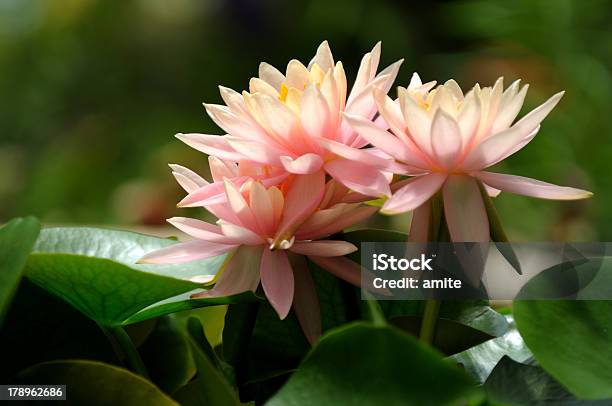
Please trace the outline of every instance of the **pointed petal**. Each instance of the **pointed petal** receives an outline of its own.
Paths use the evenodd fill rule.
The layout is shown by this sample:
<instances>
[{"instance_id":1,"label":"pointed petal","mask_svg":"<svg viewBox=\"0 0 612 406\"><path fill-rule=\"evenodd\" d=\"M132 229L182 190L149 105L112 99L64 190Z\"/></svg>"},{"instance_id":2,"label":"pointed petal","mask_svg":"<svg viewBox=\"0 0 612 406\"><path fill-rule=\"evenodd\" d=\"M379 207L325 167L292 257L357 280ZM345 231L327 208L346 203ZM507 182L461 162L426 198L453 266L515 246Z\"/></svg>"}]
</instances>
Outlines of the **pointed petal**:
<instances>
[{"instance_id":1,"label":"pointed petal","mask_svg":"<svg viewBox=\"0 0 612 406\"><path fill-rule=\"evenodd\" d=\"M295 242L289 250L295 253L305 255L313 255L327 257L343 256L356 251L358 248L349 242L333 240L316 240L318 241L302 242Z\"/></svg>"},{"instance_id":2,"label":"pointed petal","mask_svg":"<svg viewBox=\"0 0 612 406\"><path fill-rule=\"evenodd\" d=\"M259 66L259 78L267 82L276 89L280 89L281 85L285 80L285 76L277 69L268 63L262 62Z\"/></svg>"},{"instance_id":3,"label":"pointed petal","mask_svg":"<svg viewBox=\"0 0 612 406\"><path fill-rule=\"evenodd\" d=\"M354 148L332 140L321 138L317 140L318 144L327 150L345 159L354 161L367 162L374 166L382 167L387 165L387 160L378 156L371 154L368 150L364 149Z\"/></svg>"},{"instance_id":4,"label":"pointed petal","mask_svg":"<svg viewBox=\"0 0 612 406\"><path fill-rule=\"evenodd\" d=\"M332 235L356 224L366 219L378 211L377 207L364 205L340 203L330 209L320 210L314 213L300 228L296 234L296 238L301 239L314 239Z\"/></svg>"},{"instance_id":5,"label":"pointed petal","mask_svg":"<svg viewBox=\"0 0 612 406\"><path fill-rule=\"evenodd\" d=\"M242 227L252 230L256 229L257 225L252 211L241 193L238 189L237 186L228 179L224 179L224 183L226 195L231 208L240 222Z\"/></svg>"},{"instance_id":6,"label":"pointed petal","mask_svg":"<svg viewBox=\"0 0 612 406\"><path fill-rule=\"evenodd\" d=\"M316 54L310 62L308 66L309 70L315 62L324 72L326 72L334 67L334 62L332 53L327 40L326 40L321 43L317 49Z\"/></svg>"},{"instance_id":7,"label":"pointed petal","mask_svg":"<svg viewBox=\"0 0 612 406\"><path fill-rule=\"evenodd\" d=\"M493 124L492 133L494 134L509 128L512 123L520 111L523 104L529 86L525 85L518 94L513 96L506 102L502 101L502 104Z\"/></svg>"},{"instance_id":8,"label":"pointed petal","mask_svg":"<svg viewBox=\"0 0 612 406\"><path fill-rule=\"evenodd\" d=\"M447 175L440 173L432 173L424 176L417 177L413 180L395 192L391 198L383 205L382 212L389 214L395 214L413 210L420 206L438 191L446 179Z\"/></svg>"},{"instance_id":9,"label":"pointed petal","mask_svg":"<svg viewBox=\"0 0 612 406\"><path fill-rule=\"evenodd\" d=\"M220 271L221 273L213 289L193 295L192 299L211 297L229 296L248 291L256 291L260 281L260 274L259 270L260 260L262 253L262 247L241 246L236 251L230 261L224 269Z\"/></svg>"},{"instance_id":10,"label":"pointed petal","mask_svg":"<svg viewBox=\"0 0 612 406\"><path fill-rule=\"evenodd\" d=\"M570 187L559 186L541 181L520 176L511 175L489 172L478 172L473 175L494 188L512 193L544 199L561 200L574 200L592 197L592 193L587 191Z\"/></svg>"},{"instance_id":11,"label":"pointed petal","mask_svg":"<svg viewBox=\"0 0 612 406\"><path fill-rule=\"evenodd\" d=\"M490 240L488 218L476 180L470 177L461 175L453 175L448 178L443 188L444 212L452 242L486 242Z\"/></svg>"},{"instance_id":12,"label":"pointed petal","mask_svg":"<svg viewBox=\"0 0 612 406\"><path fill-rule=\"evenodd\" d=\"M330 273L350 283L355 286L360 287L361 285L361 275L362 269L360 265L353 261L345 257L331 257L309 256L308 258L313 262Z\"/></svg>"},{"instance_id":13,"label":"pointed petal","mask_svg":"<svg viewBox=\"0 0 612 406\"><path fill-rule=\"evenodd\" d=\"M198 239L223 244L236 244L236 242L226 237L218 226L200 220L182 217L174 217L167 220L167 222L171 224L178 229L187 234Z\"/></svg>"},{"instance_id":14,"label":"pointed petal","mask_svg":"<svg viewBox=\"0 0 612 406\"><path fill-rule=\"evenodd\" d=\"M239 159L234 160L238 161L245 158L252 160L251 161L274 166L280 166L279 156L287 155L287 151L283 150L276 146L261 142L233 137L227 137L228 144L236 151L241 154Z\"/></svg>"},{"instance_id":15,"label":"pointed petal","mask_svg":"<svg viewBox=\"0 0 612 406\"><path fill-rule=\"evenodd\" d=\"M210 155L208 159L210 171L214 181L222 181L224 177L233 178L237 176L238 172L238 165L235 163L230 161L226 161Z\"/></svg>"},{"instance_id":16,"label":"pointed petal","mask_svg":"<svg viewBox=\"0 0 612 406\"><path fill-rule=\"evenodd\" d=\"M228 222L223 220L219 220L218 223L224 235L225 236L232 241L236 241L243 245L252 245L250 246L266 244L266 241L262 237L253 231L244 227L239 226Z\"/></svg>"},{"instance_id":17,"label":"pointed petal","mask_svg":"<svg viewBox=\"0 0 612 406\"><path fill-rule=\"evenodd\" d=\"M320 202L323 196L325 187L325 175L322 170L313 174L296 176L290 186L285 198L282 218L278 230L278 237L286 238L285 233L293 234L298 226L305 221L308 217L316 208Z\"/></svg>"},{"instance_id":18,"label":"pointed petal","mask_svg":"<svg viewBox=\"0 0 612 406\"><path fill-rule=\"evenodd\" d=\"M342 159L336 159L325 164L324 168L332 177L349 188L360 193L375 197L390 196L389 182L382 173L373 166L359 162Z\"/></svg>"},{"instance_id":19,"label":"pointed petal","mask_svg":"<svg viewBox=\"0 0 612 406\"><path fill-rule=\"evenodd\" d=\"M410 136L413 141L425 154L430 155L432 154L430 137L431 119L425 110L418 105L407 92L404 92L399 95L403 113L407 128Z\"/></svg>"},{"instance_id":20,"label":"pointed petal","mask_svg":"<svg viewBox=\"0 0 612 406\"><path fill-rule=\"evenodd\" d=\"M390 133L379 128L370 121L357 116L346 114L344 116L348 123L359 135L373 145L392 157L411 166L422 167L426 165L407 145L398 138Z\"/></svg>"},{"instance_id":21,"label":"pointed petal","mask_svg":"<svg viewBox=\"0 0 612 406\"><path fill-rule=\"evenodd\" d=\"M179 133L174 136L191 147L203 153L232 161L238 161L244 158L243 155L235 150L229 145L225 136L204 134L197 134L193 133L189 134L181 134Z\"/></svg>"},{"instance_id":22,"label":"pointed petal","mask_svg":"<svg viewBox=\"0 0 612 406\"><path fill-rule=\"evenodd\" d=\"M201 177L197 174L189 169L177 164L169 164L173 175L177 181L186 192L190 193L195 190L201 187L206 186L209 182Z\"/></svg>"},{"instance_id":23,"label":"pointed petal","mask_svg":"<svg viewBox=\"0 0 612 406\"><path fill-rule=\"evenodd\" d=\"M293 272L285 251L272 251L264 248L260 268L262 286L269 301L281 320L285 318L289 312L293 301L294 293L294 279Z\"/></svg>"},{"instance_id":24,"label":"pointed petal","mask_svg":"<svg viewBox=\"0 0 612 406\"><path fill-rule=\"evenodd\" d=\"M176 205L179 207L203 207L225 203L227 198L223 181L211 183L191 192ZM240 186L249 178L246 177L237 177L232 179L232 181L235 185Z\"/></svg>"},{"instance_id":25,"label":"pointed petal","mask_svg":"<svg viewBox=\"0 0 612 406\"><path fill-rule=\"evenodd\" d=\"M288 156L281 156L280 160L286 170L291 173L298 174L311 174L316 172L320 169L323 164L323 159L319 155L311 153L307 153L295 159Z\"/></svg>"},{"instance_id":26,"label":"pointed petal","mask_svg":"<svg viewBox=\"0 0 612 406\"><path fill-rule=\"evenodd\" d=\"M471 92L464 100L457 121L461 131L462 140L462 144L464 148L468 147L476 134L481 116L481 110L480 99Z\"/></svg>"},{"instance_id":27,"label":"pointed petal","mask_svg":"<svg viewBox=\"0 0 612 406\"><path fill-rule=\"evenodd\" d=\"M410 227L408 238L408 242L423 243L429 242L429 233L431 209L431 205L429 201L427 201L414 210Z\"/></svg>"},{"instance_id":28,"label":"pointed petal","mask_svg":"<svg viewBox=\"0 0 612 406\"><path fill-rule=\"evenodd\" d=\"M270 235L274 232L275 226L274 209L269 197L268 192L264 186L259 182L253 182L249 193L250 205L252 211L260 230L266 235Z\"/></svg>"},{"instance_id":29,"label":"pointed petal","mask_svg":"<svg viewBox=\"0 0 612 406\"><path fill-rule=\"evenodd\" d=\"M437 161L443 168L452 169L455 163L457 162L462 149L462 139L461 132L457 123L453 118L441 109L438 109L434 115L431 131L431 142L434 155Z\"/></svg>"},{"instance_id":30,"label":"pointed petal","mask_svg":"<svg viewBox=\"0 0 612 406\"><path fill-rule=\"evenodd\" d=\"M316 85L312 84L306 88L301 99L301 122L304 129L309 136L315 138L328 136L330 125L330 110L326 99Z\"/></svg>"},{"instance_id":31,"label":"pointed petal","mask_svg":"<svg viewBox=\"0 0 612 406\"><path fill-rule=\"evenodd\" d=\"M292 256L291 260L295 281L295 290L293 302L293 307L298 320L305 336L312 346L321 335L322 326L321 321L320 306L313 279L305 258L302 256Z\"/></svg>"},{"instance_id":32,"label":"pointed petal","mask_svg":"<svg viewBox=\"0 0 612 406\"><path fill-rule=\"evenodd\" d=\"M238 245L221 244L200 240L195 240L169 246L147 254L140 259L137 263L152 264L164 264L183 263L216 256L226 253Z\"/></svg>"},{"instance_id":33,"label":"pointed petal","mask_svg":"<svg viewBox=\"0 0 612 406\"><path fill-rule=\"evenodd\" d=\"M529 113L517 122L513 127L517 127L521 129L524 134L526 134L536 129L544 119L557 104L563 96L565 92L563 91L554 95L541 105L536 108Z\"/></svg>"}]
</instances>

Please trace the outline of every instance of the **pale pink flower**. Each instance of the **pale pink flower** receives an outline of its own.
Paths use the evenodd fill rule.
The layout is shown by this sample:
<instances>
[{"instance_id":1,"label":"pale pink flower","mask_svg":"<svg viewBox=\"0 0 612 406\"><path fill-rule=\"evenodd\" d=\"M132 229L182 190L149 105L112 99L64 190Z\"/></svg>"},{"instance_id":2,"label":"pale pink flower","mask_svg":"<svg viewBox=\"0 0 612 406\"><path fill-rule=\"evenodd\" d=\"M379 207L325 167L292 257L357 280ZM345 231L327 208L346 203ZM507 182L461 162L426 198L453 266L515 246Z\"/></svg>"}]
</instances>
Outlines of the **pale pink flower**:
<instances>
[{"instance_id":1,"label":"pale pink flower","mask_svg":"<svg viewBox=\"0 0 612 406\"><path fill-rule=\"evenodd\" d=\"M249 91L237 92L224 86L219 89L225 105L205 104L207 113L227 134L221 136L205 134L177 134L178 138L195 149L224 160L256 165L261 173L260 179L267 177L275 178L285 173L304 175L322 170L347 187L365 195L378 197L390 195L389 178L378 169L393 163L362 148L368 144L347 123L341 113L345 112L369 121L375 117L376 107L372 94L374 88L386 93L394 81L402 61L398 61L377 74L381 47L379 43L363 57L352 89L347 98L347 79L341 62L335 62L328 44L325 40L318 48L315 56L307 66L296 60L290 60L284 74L267 63L260 63L259 77L250 79ZM197 206L209 204L209 199L223 198L223 194L215 193L222 189L222 184L215 182L193 193L181 205ZM402 172L402 167L395 166L396 172Z\"/></svg>"},{"instance_id":2,"label":"pale pink flower","mask_svg":"<svg viewBox=\"0 0 612 406\"><path fill-rule=\"evenodd\" d=\"M481 181L492 195L505 191L544 199L567 200L587 198L593 194L583 190L555 185L523 177L490 172L484 170L520 150L534 138L542 121L561 99L563 92L557 94L513 124L522 106L528 86L520 88L518 80L504 91L501 77L493 87L480 88L478 84L465 95L455 81L451 80L433 89L435 82L423 84L416 73L407 89L398 87L398 101L392 101L385 93L375 90L375 98L379 112L390 128L389 132L360 117L347 115L347 120L361 137L402 164L423 174L403 182L401 186L383 206L383 212L396 213L415 210L415 221L427 228L423 218L427 217L429 205L423 204L441 189L444 203L444 212L452 241L489 241L489 224L477 182Z\"/></svg>"},{"instance_id":3,"label":"pale pink flower","mask_svg":"<svg viewBox=\"0 0 612 406\"><path fill-rule=\"evenodd\" d=\"M224 202L205 207L219 218L216 225L190 218L175 217L167 220L182 231L195 238L146 255L140 261L146 263L181 263L229 253L230 258L221 271L213 289L193 297L227 296L247 291L255 291L261 281L263 291L281 319L286 317L292 305L308 339L312 342L320 333L320 312L314 285L304 256L340 278L358 286L360 282L360 267L343 256L357 250L355 246L348 242L321 239L336 233L366 218L376 211L374 207L339 202L349 190L332 179L325 186L325 175L321 171L308 175L293 175L278 186L265 187L261 182L250 179L238 186L227 178L223 181L226 198ZM182 185L188 192L203 185L206 181L184 168L174 167L181 174Z\"/></svg>"}]
</instances>

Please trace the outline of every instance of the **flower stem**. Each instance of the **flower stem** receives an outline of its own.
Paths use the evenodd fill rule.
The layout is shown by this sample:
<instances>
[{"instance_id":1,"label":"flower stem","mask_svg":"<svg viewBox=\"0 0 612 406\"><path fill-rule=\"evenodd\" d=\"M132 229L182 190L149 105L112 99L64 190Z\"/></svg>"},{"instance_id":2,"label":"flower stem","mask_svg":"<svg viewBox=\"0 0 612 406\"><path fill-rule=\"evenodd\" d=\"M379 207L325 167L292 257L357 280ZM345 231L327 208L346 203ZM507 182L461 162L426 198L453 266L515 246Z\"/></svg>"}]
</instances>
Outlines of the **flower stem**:
<instances>
[{"instance_id":1,"label":"flower stem","mask_svg":"<svg viewBox=\"0 0 612 406\"><path fill-rule=\"evenodd\" d=\"M429 299L425 301L425 306L421 323L419 338L420 341L430 345L432 345L435 335L437 322L441 303L441 301L436 299Z\"/></svg>"},{"instance_id":2,"label":"flower stem","mask_svg":"<svg viewBox=\"0 0 612 406\"><path fill-rule=\"evenodd\" d=\"M123 358L127 364L128 367L134 372L146 378L150 378L145 366L138 352L131 339L122 326L112 326L110 327L102 327L102 329L111 342L115 351L120 359Z\"/></svg>"}]
</instances>

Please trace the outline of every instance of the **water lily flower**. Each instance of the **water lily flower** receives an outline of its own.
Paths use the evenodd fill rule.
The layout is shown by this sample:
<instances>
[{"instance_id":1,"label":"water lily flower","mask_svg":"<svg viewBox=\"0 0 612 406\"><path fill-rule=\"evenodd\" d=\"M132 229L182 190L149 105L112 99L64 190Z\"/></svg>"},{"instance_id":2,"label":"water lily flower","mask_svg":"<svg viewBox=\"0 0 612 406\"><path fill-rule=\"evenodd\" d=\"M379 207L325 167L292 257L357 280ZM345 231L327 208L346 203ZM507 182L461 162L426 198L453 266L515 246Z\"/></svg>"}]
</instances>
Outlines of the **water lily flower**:
<instances>
[{"instance_id":1,"label":"water lily flower","mask_svg":"<svg viewBox=\"0 0 612 406\"><path fill-rule=\"evenodd\" d=\"M518 80L504 91L501 77L492 87L475 86L465 95L453 79L434 89L435 81L424 85L416 73L407 88L398 87L398 100L394 101L383 92L374 90L375 100L380 114L390 127L390 132L361 117L345 114L346 120L361 137L403 165L422 171L420 175L406 180L385 203L382 210L390 214L416 210L414 219L426 231L429 206L426 202L441 189L444 203L444 212L451 239L455 241L489 241L489 224L478 182L482 182L492 195L503 191L545 199L565 200L582 199L592 196L590 192L569 187L559 186L524 177L484 171L489 167L498 163L526 146L536 136L542 121L560 100L564 92L558 93L513 124L522 106L528 86L520 88Z\"/></svg>"},{"instance_id":2,"label":"water lily flower","mask_svg":"<svg viewBox=\"0 0 612 406\"><path fill-rule=\"evenodd\" d=\"M325 175L320 171L309 175L292 176L279 185L266 187L262 182L250 179L239 186L227 178L223 181L226 198L224 202L205 207L219 218L216 225L190 218L176 217L168 220L171 224L196 239L174 245L146 255L139 261L145 263L180 263L229 253L229 258L216 281L215 288L192 297L226 296L248 291L255 291L261 282L265 295L282 320L287 316L292 305L307 338L312 342L321 334L319 304L305 257L337 276L355 285L360 286L360 267L343 256L357 249L352 243L324 239L368 217L375 212L376 208L355 203L350 204L340 202L349 189L333 180L325 183ZM202 186L206 181L183 168L175 167L179 172L182 186L189 192Z\"/></svg>"},{"instance_id":3,"label":"water lily flower","mask_svg":"<svg viewBox=\"0 0 612 406\"><path fill-rule=\"evenodd\" d=\"M296 60L290 60L284 74L267 63L260 63L259 76L250 80L249 91L238 92L221 86L220 92L225 105L205 104L206 111L215 123L228 134L223 135L195 134L176 134L177 138L196 149L219 159L259 166L261 178L268 177L276 178L269 184L274 184L283 173L305 175L322 170L347 187L365 195L378 197L390 195L389 180L378 168L393 164L387 159L370 153L364 147L368 144L347 123L343 116L343 111L371 122L377 112L372 92L375 88L386 94L394 81L402 61L398 61L377 74L381 48L380 42L363 57L354 85L347 98L347 79L341 62L335 62L328 44L325 40L318 48L315 56L307 66ZM206 199L219 199L224 193L211 193L224 189L220 181L188 197L181 205L203 205L211 203ZM398 165L394 169L400 173L405 169Z\"/></svg>"}]
</instances>

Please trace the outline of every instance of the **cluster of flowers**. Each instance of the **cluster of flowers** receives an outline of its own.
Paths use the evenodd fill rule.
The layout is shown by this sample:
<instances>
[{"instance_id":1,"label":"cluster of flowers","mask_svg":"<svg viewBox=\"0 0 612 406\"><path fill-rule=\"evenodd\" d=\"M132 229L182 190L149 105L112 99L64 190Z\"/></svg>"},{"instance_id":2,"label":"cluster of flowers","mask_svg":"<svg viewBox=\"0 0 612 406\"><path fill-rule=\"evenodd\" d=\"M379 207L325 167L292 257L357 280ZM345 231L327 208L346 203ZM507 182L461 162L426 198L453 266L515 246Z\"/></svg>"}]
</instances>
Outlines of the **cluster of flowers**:
<instances>
[{"instance_id":1,"label":"cluster of flowers","mask_svg":"<svg viewBox=\"0 0 612 406\"><path fill-rule=\"evenodd\" d=\"M429 199L441 189L449 233L452 241L489 241L489 223L479 187L481 183L492 197L504 191L541 198L565 200L589 197L589 192L521 177L484 171L522 148L535 137L542 121L564 95L558 93L515 123L529 86L515 82L504 91L501 78L491 87L474 86L466 95L453 79L437 87L435 82L423 83L415 73L407 87L398 87L396 100L386 96L396 78L402 60L377 73L380 56L380 43L363 57L352 89L347 97L347 79L341 62L335 62L327 42L323 42L307 67L295 59L288 63L285 75L267 63L260 64L258 77L250 79L249 91L239 92L220 86L220 92L225 105L205 104L207 113L227 134L221 136L204 134L177 134L178 139L209 156L212 183L180 165L171 165L174 176L187 193L179 207L202 207L219 218L216 225L189 218L172 218L168 222L196 239L146 255L144 263L176 263L230 253L213 289L196 296L230 295L258 288L260 281L266 296L282 320L293 307L306 336L312 341L320 334L319 304L305 257L344 280L359 285L359 267L344 256L358 249L351 243L325 239L373 214L378 208L362 204L366 200L385 198L382 213L393 214L414 210L412 238L428 229ZM394 182L400 174L405 179Z\"/></svg>"}]
</instances>

